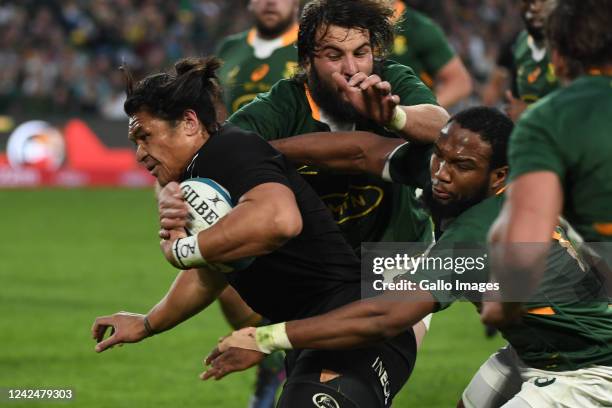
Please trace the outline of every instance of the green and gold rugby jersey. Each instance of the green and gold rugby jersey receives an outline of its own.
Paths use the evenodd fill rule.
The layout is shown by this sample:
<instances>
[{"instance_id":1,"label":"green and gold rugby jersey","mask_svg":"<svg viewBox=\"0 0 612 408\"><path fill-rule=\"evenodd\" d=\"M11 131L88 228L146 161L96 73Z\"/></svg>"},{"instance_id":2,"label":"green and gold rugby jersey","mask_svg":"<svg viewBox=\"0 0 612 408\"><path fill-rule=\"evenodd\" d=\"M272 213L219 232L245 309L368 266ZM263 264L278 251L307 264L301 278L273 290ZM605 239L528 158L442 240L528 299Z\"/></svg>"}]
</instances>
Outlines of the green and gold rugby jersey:
<instances>
[{"instance_id":1,"label":"green and gold rugby jersey","mask_svg":"<svg viewBox=\"0 0 612 408\"><path fill-rule=\"evenodd\" d=\"M582 237L586 242L612 241L612 141L610 123L612 116L612 75L589 75L578 78L568 86L554 92L538 102L525 112L517 124L510 139L509 154L510 176L511 180L527 173L541 171L551 171L558 175L564 192L564 202L563 215Z\"/></svg>"},{"instance_id":2,"label":"green and gold rugby jersey","mask_svg":"<svg viewBox=\"0 0 612 408\"><path fill-rule=\"evenodd\" d=\"M390 58L404 65L411 67L426 85L432 88L438 71L452 59L455 55L441 28L428 17L406 6L402 0L395 0L396 34L393 49Z\"/></svg>"},{"instance_id":3,"label":"green and gold rugby jersey","mask_svg":"<svg viewBox=\"0 0 612 408\"><path fill-rule=\"evenodd\" d=\"M610 302L596 301L592 289L601 285L594 275L584 271L585 267L576 260L576 255L560 227L555 232L543 280L533 299L540 299L538 302L529 302L524 305L527 310L520 323L505 328L500 331L525 363L531 367L555 371L574 370L591 365L612 365L612 309ZM428 257L457 257L466 255L466 248L470 248L470 253L474 254L473 248L482 247L482 253L486 253L487 232L499 214L503 203L503 194L489 198L471 207L447 225L440 238L428 253ZM450 281L456 279L462 282L484 283L489 281L488 263L485 257L483 269L474 268L466 270L462 275L448 270L420 269L413 276L435 282L439 280ZM430 292L438 302L440 311L456 301L467 294L453 285L452 291L436 290ZM470 300L475 299L472 292ZM551 300L543 303L541 299Z\"/></svg>"},{"instance_id":4,"label":"green and gold rugby jersey","mask_svg":"<svg viewBox=\"0 0 612 408\"><path fill-rule=\"evenodd\" d=\"M290 77L294 74L297 67L297 49L294 44L297 40L298 26L294 25L282 36L273 40L263 40L258 37L255 29L230 36L221 44L216 55L225 62L219 71L219 77L224 89L224 97L229 115L254 99L257 94L269 91L272 86L279 80Z\"/></svg>"},{"instance_id":5,"label":"green and gold rugby jersey","mask_svg":"<svg viewBox=\"0 0 612 408\"><path fill-rule=\"evenodd\" d=\"M520 99L529 104L533 103L558 88L560 84L555 74L554 68L550 60L549 53L545 47L541 49L536 46L531 36L524 30L519 34L513 47L514 64L516 71L516 75L517 87Z\"/></svg>"},{"instance_id":6,"label":"green and gold rugby jersey","mask_svg":"<svg viewBox=\"0 0 612 408\"><path fill-rule=\"evenodd\" d=\"M358 252L361 242L394 241L430 241L432 236L429 218L416 201L413 188L390 183L369 175L341 175L329 173L313 167L300 167L300 172L315 189L328 207L353 248ZM294 80L280 80L268 93L257 96L254 101L240 109L229 118L230 122L244 129L254 131L266 139L271 140L312 132L330 132L330 126L322 121L322 113L311 97L304 84ZM434 95L414 74L412 70L400 64L389 61L384 64L381 77L390 82L394 94L400 95L401 105L436 104ZM398 137L371 121L364 119L355 124L355 129L370 131L386 137Z\"/></svg>"}]
</instances>

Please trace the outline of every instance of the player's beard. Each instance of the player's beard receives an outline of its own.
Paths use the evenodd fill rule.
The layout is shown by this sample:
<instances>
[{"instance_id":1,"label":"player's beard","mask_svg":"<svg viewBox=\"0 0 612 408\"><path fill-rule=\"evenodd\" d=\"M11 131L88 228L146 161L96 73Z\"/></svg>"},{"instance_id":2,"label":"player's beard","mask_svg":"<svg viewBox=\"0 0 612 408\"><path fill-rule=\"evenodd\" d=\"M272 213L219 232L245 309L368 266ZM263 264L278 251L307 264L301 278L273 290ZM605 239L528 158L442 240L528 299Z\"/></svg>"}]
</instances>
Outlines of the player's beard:
<instances>
[{"instance_id":1,"label":"player's beard","mask_svg":"<svg viewBox=\"0 0 612 408\"><path fill-rule=\"evenodd\" d=\"M536 43L541 43L544 39L545 35L544 31L544 27L536 27L532 26L524 15L523 14L522 18L524 22L526 30Z\"/></svg>"},{"instance_id":2,"label":"player's beard","mask_svg":"<svg viewBox=\"0 0 612 408\"><path fill-rule=\"evenodd\" d=\"M314 101L324 113L330 116L336 121L349 123L357 121L359 114L351 104L342 99L339 93L334 87L322 80L313 66L307 78L308 86L309 90Z\"/></svg>"},{"instance_id":3,"label":"player's beard","mask_svg":"<svg viewBox=\"0 0 612 408\"><path fill-rule=\"evenodd\" d=\"M466 198L453 200L447 203L439 201L433 196L432 187L425 188L421 197L422 202L430 212L435 223L438 223L444 220L456 218L465 211L475 205L487 198L489 188L487 184L483 184L472 196Z\"/></svg>"},{"instance_id":4,"label":"player's beard","mask_svg":"<svg viewBox=\"0 0 612 408\"><path fill-rule=\"evenodd\" d=\"M273 39L279 37L291 27L294 23L293 15L289 14L286 18L279 21L275 25L270 27L263 24L260 20L256 20L255 24L257 31L261 37L269 39Z\"/></svg>"}]
</instances>

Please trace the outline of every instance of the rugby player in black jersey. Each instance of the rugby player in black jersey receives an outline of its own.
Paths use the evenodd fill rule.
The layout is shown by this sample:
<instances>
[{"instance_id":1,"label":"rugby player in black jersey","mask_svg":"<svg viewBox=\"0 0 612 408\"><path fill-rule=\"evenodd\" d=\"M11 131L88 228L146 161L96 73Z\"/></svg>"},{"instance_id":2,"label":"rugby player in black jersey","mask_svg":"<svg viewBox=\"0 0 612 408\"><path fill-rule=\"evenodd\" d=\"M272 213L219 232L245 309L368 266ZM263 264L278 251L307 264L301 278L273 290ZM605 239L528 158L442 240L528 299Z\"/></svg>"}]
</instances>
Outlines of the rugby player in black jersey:
<instances>
[{"instance_id":1,"label":"rugby player in black jersey","mask_svg":"<svg viewBox=\"0 0 612 408\"><path fill-rule=\"evenodd\" d=\"M229 283L234 287L249 306L275 323L318 315L359 299L360 295L360 269L358 259L338 228L322 201L281 154L256 134L229 124L219 124L217 120L219 93L215 72L219 64L215 58L179 60L172 71L149 76L135 85L128 81L128 97L124 107L130 118L129 138L136 144L138 160L146 166L163 187L158 196L160 210L180 207L161 219L162 249L167 260L175 266L181 264L193 268L180 273L164 298L145 315L122 312L96 319L92 331L98 353L116 344L137 342L156 333L168 330L207 307ZM341 407L387 407L409 376L414 364L416 345L412 329L408 329L389 341L358 350L335 352L299 350L289 352L287 357L288 379L279 403L280 407L312 406L313 402ZM195 177L210 178L226 189L232 199L233 210L211 227L188 238L180 223L186 215L178 182ZM247 257L256 257L248 267L225 274L212 267L218 263L226 263ZM186 258L176 259L172 249L173 245L188 245L199 249ZM376 362L384 369L386 381L381 383L379 373L371 368ZM105 340L103 335L110 326L115 332ZM313 375L321 381L311 382Z\"/></svg>"}]
</instances>

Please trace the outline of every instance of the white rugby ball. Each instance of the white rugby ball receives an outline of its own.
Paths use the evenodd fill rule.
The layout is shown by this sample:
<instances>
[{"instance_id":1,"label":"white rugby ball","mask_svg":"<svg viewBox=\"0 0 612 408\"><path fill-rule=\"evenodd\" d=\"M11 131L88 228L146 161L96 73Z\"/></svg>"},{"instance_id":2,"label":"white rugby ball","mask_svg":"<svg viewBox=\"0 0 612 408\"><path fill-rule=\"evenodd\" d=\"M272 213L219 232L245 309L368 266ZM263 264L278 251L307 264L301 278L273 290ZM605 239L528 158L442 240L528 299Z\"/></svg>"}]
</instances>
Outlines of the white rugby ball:
<instances>
[{"instance_id":1,"label":"white rugby ball","mask_svg":"<svg viewBox=\"0 0 612 408\"><path fill-rule=\"evenodd\" d=\"M188 223L186 230L189 235L196 235L201 231L206 229L213 225L221 218L229 213L232 209L231 198L227 190L213 180L205 178L195 178L184 181L180 184L188 209Z\"/></svg>"},{"instance_id":2,"label":"white rugby ball","mask_svg":"<svg viewBox=\"0 0 612 408\"><path fill-rule=\"evenodd\" d=\"M231 211L233 207L229 192L223 187L212 179L204 178L193 178L185 181L180 184L188 209L188 216L189 220L185 229L189 235L196 235L200 232L212 226ZM247 268L255 259L250 257L237 260L221 264L210 264L209 267L215 267L220 271L226 273Z\"/></svg>"}]
</instances>

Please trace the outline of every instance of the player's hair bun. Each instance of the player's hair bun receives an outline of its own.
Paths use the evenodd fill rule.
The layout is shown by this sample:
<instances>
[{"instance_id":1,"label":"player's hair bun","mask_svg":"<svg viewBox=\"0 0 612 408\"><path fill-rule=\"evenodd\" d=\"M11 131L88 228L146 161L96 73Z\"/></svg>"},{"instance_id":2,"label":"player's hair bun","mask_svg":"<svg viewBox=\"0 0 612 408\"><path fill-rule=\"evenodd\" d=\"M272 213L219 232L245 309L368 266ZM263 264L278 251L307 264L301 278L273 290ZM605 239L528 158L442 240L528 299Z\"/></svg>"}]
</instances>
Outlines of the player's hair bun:
<instances>
[{"instance_id":1,"label":"player's hair bun","mask_svg":"<svg viewBox=\"0 0 612 408\"><path fill-rule=\"evenodd\" d=\"M191 57L180 60L174 66L177 76L179 76L190 73L195 73L207 79L213 78L217 79L216 71L220 68L221 64L220 60L212 55L208 57Z\"/></svg>"}]
</instances>

